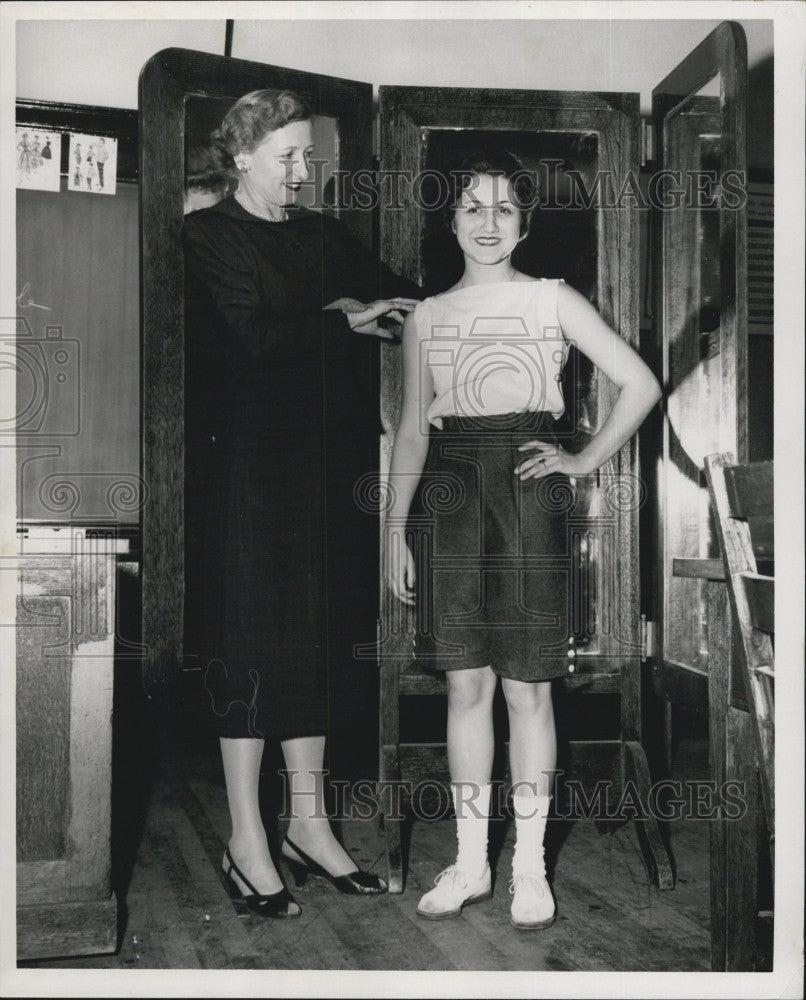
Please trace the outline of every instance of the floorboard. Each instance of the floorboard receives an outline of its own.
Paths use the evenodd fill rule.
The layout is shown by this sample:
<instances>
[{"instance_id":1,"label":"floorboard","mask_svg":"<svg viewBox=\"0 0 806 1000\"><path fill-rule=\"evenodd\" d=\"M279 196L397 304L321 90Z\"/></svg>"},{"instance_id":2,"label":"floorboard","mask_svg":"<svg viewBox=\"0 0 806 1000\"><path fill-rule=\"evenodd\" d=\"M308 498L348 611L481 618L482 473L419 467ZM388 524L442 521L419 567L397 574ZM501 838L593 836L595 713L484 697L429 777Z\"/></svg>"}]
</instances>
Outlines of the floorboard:
<instances>
[{"instance_id":1,"label":"floorboard","mask_svg":"<svg viewBox=\"0 0 806 1000\"><path fill-rule=\"evenodd\" d=\"M697 971L709 968L708 822L681 821L668 825L677 878L676 889L662 893L648 882L634 825L628 823L602 834L592 821L553 820L548 861L558 907L558 921L541 932L520 932L509 926L509 883L515 824L494 832L495 891L492 899L467 908L459 918L438 922L424 921L414 913L420 896L455 856L455 834L451 821L411 823L406 893L372 898L342 896L324 879L310 877L303 887L295 887L285 864L280 871L303 909L299 920L267 921L234 904L227 893L219 870L230 823L220 762L213 753L200 758L189 753L161 762L152 777L138 843L130 848L134 861L124 892L119 950L115 955L25 963L26 967L92 969L156 969L465 970ZM360 866L383 873L383 841L375 822L344 820L338 825L346 848ZM708 745L700 737L679 748L678 777L701 777ZM275 833L276 849L284 827L281 820Z\"/></svg>"}]
</instances>

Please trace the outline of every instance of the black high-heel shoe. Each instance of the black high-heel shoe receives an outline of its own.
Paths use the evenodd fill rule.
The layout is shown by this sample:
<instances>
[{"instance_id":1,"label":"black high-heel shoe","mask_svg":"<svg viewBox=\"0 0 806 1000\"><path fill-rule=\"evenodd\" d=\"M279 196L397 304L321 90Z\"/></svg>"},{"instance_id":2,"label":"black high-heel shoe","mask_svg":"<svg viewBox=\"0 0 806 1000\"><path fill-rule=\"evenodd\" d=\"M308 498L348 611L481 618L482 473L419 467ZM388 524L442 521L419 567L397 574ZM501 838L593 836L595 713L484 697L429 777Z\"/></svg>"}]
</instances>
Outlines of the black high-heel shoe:
<instances>
[{"instance_id":1,"label":"black high-heel shoe","mask_svg":"<svg viewBox=\"0 0 806 1000\"><path fill-rule=\"evenodd\" d=\"M283 846L291 849L297 855L297 859L291 858L281 850L282 857L287 863L297 886L303 886L309 873L328 879L342 894L365 894L378 895L387 892L388 887L385 881L377 875L357 869L353 872L338 876L334 876L311 858L299 847L286 836Z\"/></svg>"},{"instance_id":2,"label":"black high-heel shoe","mask_svg":"<svg viewBox=\"0 0 806 1000\"><path fill-rule=\"evenodd\" d=\"M301 910L285 886L274 894L260 894L236 865L231 854L228 846L225 853L225 860L230 867L224 872L228 891L232 899L238 899L242 898L250 910L264 917L279 919L292 919L300 916ZM233 871L251 892L248 896L242 891L233 877ZM290 906L297 906L296 913L290 910Z\"/></svg>"}]
</instances>

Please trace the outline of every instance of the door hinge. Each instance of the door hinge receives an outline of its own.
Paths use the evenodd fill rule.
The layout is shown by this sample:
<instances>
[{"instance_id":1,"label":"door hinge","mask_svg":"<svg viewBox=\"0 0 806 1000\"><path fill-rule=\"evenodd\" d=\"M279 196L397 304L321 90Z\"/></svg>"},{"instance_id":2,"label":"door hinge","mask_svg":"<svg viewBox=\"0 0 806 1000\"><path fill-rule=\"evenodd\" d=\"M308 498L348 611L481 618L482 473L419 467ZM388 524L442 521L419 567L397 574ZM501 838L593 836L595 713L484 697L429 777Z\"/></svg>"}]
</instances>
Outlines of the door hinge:
<instances>
[{"instance_id":1,"label":"door hinge","mask_svg":"<svg viewBox=\"0 0 806 1000\"><path fill-rule=\"evenodd\" d=\"M646 615L642 614L640 620L640 629L639 633L641 650L641 661L644 662L650 657L654 657L656 652L655 645L656 623L647 619Z\"/></svg>"},{"instance_id":2,"label":"door hinge","mask_svg":"<svg viewBox=\"0 0 806 1000\"><path fill-rule=\"evenodd\" d=\"M642 118L640 121L640 161L642 167L653 160L654 156L654 150L653 146L654 140L654 127L651 118Z\"/></svg>"}]
</instances>

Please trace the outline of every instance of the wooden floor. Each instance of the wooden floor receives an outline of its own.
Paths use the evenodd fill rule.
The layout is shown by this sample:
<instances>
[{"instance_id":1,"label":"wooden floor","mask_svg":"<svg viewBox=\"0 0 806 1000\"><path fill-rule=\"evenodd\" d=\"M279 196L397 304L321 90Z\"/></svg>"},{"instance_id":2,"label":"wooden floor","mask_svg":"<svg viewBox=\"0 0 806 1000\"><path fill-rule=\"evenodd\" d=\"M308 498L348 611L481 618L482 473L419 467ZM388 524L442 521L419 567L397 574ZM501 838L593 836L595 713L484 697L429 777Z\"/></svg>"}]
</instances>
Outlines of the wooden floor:
<instances>
[{"instance_id":1,"label":"wooden floor","mask_svg":"<svg viewBox=\"0 0 806 1000\"><path fill-rule=\"evenodd\" d=\"M709 969L708 822L679 821L668 828L677 877L675 890L662 892L648 884L633 824L600 834L592 821L552 823L548 861L558 908L558 921L541 932L515 931L509 924L508 885L514 829L508 828L493 864L497 876L493 899L467 909L460 918L438 923L421 921L414 913L420 894L431 887L434 876L454 859L454 832L450 821L414 822L410 828L408 880L405 893L367 899L342 896L324 880L312 879L294 894L303 908L300 919L282 922L239 913L219 878L221 856L229 829L223 777L215 752L164 759L148 784L142 811L126 817L132 848L129 864L118 862L117 883L122 905L119 951L115 955L25 963L26 967L78 969L131 969L554 970L614 970L704 971ZM383 873L383 840L374 822L342 822L343 841L360 866ZM705 777L707 744L696 737L681 745L674 772L681 779Z\"/></svg>"}]
</instances>

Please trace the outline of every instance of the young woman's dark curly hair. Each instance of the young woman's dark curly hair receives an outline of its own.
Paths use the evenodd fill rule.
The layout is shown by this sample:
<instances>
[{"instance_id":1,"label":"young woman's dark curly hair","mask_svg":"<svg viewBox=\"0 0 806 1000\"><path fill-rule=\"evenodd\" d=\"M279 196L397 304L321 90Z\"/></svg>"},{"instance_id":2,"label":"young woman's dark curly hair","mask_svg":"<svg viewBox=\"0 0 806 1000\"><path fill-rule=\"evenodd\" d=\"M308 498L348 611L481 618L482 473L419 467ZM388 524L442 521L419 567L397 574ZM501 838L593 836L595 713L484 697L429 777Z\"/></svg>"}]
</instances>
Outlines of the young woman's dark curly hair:
<instances>
[{"instance_id":1,"label":"young woman's dark curly hair","mask_svg":"<svg viewBox=\"0 0 806 1000\"><path fill-rule=\"evenodd\" d=\"M462 193L473 187L477 178L482 175L502 176L510 181L510 197L521 213L520 234L521 240L528 234L532 213L538 198L537 172L526 169L520 159L510 152L501 150L483 150L466 157L457 168L450 171L450 195L447 206L446 221L450 226L456 206L460 203Z\"/></svg>"}]
</instances>

